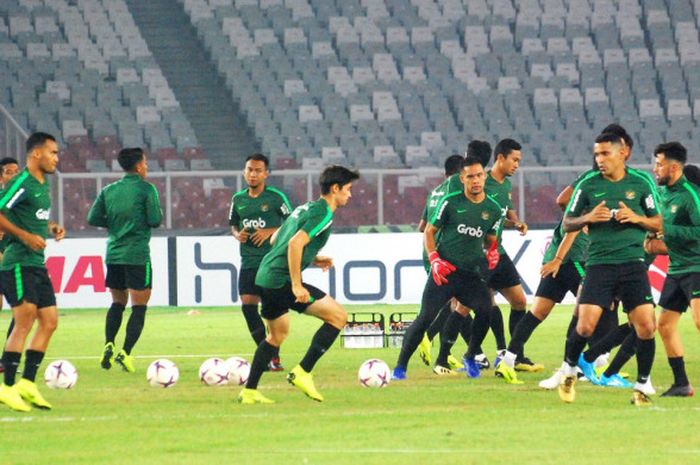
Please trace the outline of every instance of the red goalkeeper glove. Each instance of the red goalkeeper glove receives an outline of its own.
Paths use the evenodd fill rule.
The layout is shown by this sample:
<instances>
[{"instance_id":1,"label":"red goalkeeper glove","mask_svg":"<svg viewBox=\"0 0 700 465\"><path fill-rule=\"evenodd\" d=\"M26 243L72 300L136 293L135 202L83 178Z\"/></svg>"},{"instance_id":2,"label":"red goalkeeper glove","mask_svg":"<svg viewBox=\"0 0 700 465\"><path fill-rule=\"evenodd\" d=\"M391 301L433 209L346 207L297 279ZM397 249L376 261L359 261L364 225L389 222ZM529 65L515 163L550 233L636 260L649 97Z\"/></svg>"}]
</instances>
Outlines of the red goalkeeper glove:
<instances>
[{"instance_id":1,"label":"red goalkeeper glove","mask_svg":"<svg viewBox=\"0 0 700 465\"><path fill-rule=\"evenodd\" d=\"M449 281L445 278L457 269L451 263L446 260L442 259L437 252L438 251L434 251L429 254L429 259L431 266L431 274L436 285L440 286L447 283Z\"/></svg>"},{"instance_id":2,"label":"red goalkeeper glove","mask_svg":"<svg viewBox=\"0 0 700 465\"><path fill-rule=\"evenodd\" d=\"M490 246L486 254L486 258L488 263L488 269L493 270L497 265L499 261L500 257L497 248L498 248L497 241L494 241Z\"/></svg>"}]
</instances>

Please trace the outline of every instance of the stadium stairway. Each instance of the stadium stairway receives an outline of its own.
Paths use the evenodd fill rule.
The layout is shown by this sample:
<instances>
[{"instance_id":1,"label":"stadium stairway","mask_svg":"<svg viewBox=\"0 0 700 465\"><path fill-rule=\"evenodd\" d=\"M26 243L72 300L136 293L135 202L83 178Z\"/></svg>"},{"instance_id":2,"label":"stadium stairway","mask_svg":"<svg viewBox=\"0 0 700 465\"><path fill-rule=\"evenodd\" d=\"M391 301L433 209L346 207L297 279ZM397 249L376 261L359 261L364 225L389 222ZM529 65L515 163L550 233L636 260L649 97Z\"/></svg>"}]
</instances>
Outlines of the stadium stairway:
<instances>
[{"instance_id":1,"label":"stadium stairway","mask_svg":"<svg viewBox=\"0 0 700 465\"><path fill-rule=\"evenodd\" d=\"M255 137L249 129L245 117L239 110L197 37L188 17L180 4L171 0L127 0L128 7L145 40L171 86L184 112L191 123L199 142L215 167L219 169L241 169L246 155L260 149Z\"/></svg>"}]
</instances>

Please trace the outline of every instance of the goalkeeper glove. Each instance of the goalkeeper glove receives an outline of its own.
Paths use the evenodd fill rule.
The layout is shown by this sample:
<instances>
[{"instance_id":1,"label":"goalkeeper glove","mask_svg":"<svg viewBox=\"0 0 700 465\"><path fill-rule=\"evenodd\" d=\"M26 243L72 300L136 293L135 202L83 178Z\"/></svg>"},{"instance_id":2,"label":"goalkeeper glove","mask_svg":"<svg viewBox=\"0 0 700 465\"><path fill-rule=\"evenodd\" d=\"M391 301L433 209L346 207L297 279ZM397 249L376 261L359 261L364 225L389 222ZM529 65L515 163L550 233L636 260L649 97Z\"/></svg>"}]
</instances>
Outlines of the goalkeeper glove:
<instances>
[{"instance_id":1,"label":"goalkeeper glove","mask_svg":"<svg viewBox=\"0 0 700 465\"><path fill-rule=\"evenodd\" d=\"M488 269L493 270L497 265L499 261L500 257L497 248L498 248L497 241L494 241L490 246L486 254L486 258L488 263Z\"/></svg>"},{"instance_id":2,"label":"goalkeeper glove","mask_svg":"<svg viewBox=\"0 0 700 465\"><path fill-rule=\"evenodd\" d=\"M457 269L451 263L446 260L442 259L437 252L438 251L434 251L429 254L429 259L431 266L431 274L435 283L439 286L448 282L449 281L445 278Z\"/></svg>"}]
</instances>

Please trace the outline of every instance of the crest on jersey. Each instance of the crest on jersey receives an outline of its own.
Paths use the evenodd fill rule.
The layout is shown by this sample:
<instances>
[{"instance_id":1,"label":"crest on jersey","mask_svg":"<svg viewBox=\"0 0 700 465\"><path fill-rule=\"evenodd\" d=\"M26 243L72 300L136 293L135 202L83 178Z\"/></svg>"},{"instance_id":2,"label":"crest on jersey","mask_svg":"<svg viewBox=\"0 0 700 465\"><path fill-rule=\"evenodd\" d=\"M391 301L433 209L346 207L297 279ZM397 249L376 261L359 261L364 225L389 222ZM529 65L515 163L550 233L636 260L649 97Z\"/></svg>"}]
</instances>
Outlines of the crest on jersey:
<instances>
[{"instance_id":1,"label":"crest on jersey","mask_svg":"<svg viewBox=\"0 0 700 465\"><path fill-rule=\"evenodd\" d=\"M637 194L633 191L628 191L625 193L625 197L627 200L631 200L635 199L636 195Z\"/></svg>"},{"instance_id":2,"label":"crest on jersey","mask_svg":"<svg viewBox=\"0 0 700 465\"><path fill-rule=\"evenodd\" d=\"M671 205L670 208L671 213L675 214L677 212L678 208L678 206L676 205Z\"/></svg>"},{"instance_id":3,"label":"crest on jersey","mask_svg":"<svg viewBox=\"0 0 700 465\"><path fill-rule=\"evenodd\" d=\"M489 220L490 216L490 213L487 211L483 211L481 214L481 216L482 220L486 221Z\"/></svg>"},{"instance_id":4,"label":"crest on jersey","mask_svg":"<svg viewBox=\"0 0 700 465\"><path fill-rule=\"evenodd\" d=\"M260 206L262 212L266 212L270 209L269 208L268 204L262 204L261 207Z\"/></svg>"}]
</instances>

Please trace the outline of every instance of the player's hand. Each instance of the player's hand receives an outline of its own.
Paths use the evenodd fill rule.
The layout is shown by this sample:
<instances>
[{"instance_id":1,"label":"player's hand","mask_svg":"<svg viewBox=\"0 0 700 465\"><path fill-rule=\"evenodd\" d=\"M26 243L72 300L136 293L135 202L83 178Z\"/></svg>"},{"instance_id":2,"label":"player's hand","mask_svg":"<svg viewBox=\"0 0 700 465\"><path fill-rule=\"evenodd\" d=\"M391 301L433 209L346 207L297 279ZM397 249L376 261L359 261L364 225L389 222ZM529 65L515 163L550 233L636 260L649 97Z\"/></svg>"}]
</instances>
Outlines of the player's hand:
<instances>
[{"instance_id":1,"label":"player's hand","mask_svg":"<svg viewBox=\"0 0 700 465\"><path fill-rule=\"evenodd\" d=\"M549 262L542 265L540 273L541 278L545 278L550 275L555 278L556 278L559 270L562 263L561 259L555 258Z\"/></svg>"},{"instance_id":2,"label":"player's hand","mask_svg":"<svg viewBox=\"0 0 700 465\"><path fill-rule=\"evenodd\" d=\"M621 201L619 203L619 208L616 214L616 220L620 223L625 224L623 223L628 223L635 224L639 222L639 216Z\"/></svg>"},{"instance_id":3,"label":"player's hand","mask_svg":"<svg viewBox=\"0 0 700 465\"><path fill-rule=\"evenodd\" d=\"M491 270L495 269L498 264L500 259L500 255L498 251L498 246L497 241L493 241L486 253L486 257L488 265L488 269Z\"/></svg>"},{"instance_id":4,"label":"player's hand","mask_svg":"<svg viewBox=\"0 0 700 465\"><path fill-rule=\"evenodd\" d=\"M440 286L448 282L447 277L457 269L451 263L446 260L442 259L437 252L438 251L434 251L429 254L429 259L431 266L431 274L436 285Z\"/></svg>"},{"instance_id":5,"label":"player's hand","mask_svg":"<svg viewBox=\"0 0 700 465\"><path fill-rule=\"evenodd\" d=\"M292 285L292 291L295 297L295 302L300 303L309 303L311 296L307 289L302 285Z\"/></svg>"},{"instance_id":6,"label":"player's hand","mask_svg":"<svg viewBox=\"0 0 700 465\"><path fill-rule=\"evenodd\" d=\"M520 235L522 236L526 235L528 231L528 227L526 223L522 222L516 222L514 225L515 229L519 231Z\"/></svg>"},{"instance_id":7,"label":"player's hand","mask_svg":"<svg viewBox=\"0 0 700 465\"><path fill-rule=\"evenodd\" d=\"M314 265L322 269L324 272L329 270L329 269L333 267L333 260L331 257L321 256L316 256L313 262Z\"/></svg>"},{"instance_id":8,"label":"player's hand","mask_svg":"<svg viewBox=\"0 0 700 465\"><path fill-rule=\"evenodd\" d=\"M271 228L264 229L256 229L252 235L249 236L251 240L256 247L260 247L274 232L275 229Z\"/></svg>"},{"instance_id":9,"label":"player's hand","mask_svg":"<svg viewBox=\"0 0 700 465\"><path fill-rule=\"evenodd\" d=\"M46 242L45 242L44 238L38 235L29 233L25 233L19 238L26 246L35 251L43 250L46 246Z\"/></svg>"},{"instance_id":10,"label":"player's hand","mask_svg":"<svg viewBox=\"0 0 700 465\"><path fill-rule=\"evenodd\" d=\"M664 255L668 253L667 247L663 241L659 239L651 238L647 238L644 242L644 250L647 254L658 255Z\"/></svg>"},{"instance_id":11,"label":"player's hand","mask_svg":"<svg viewBox=\"0 0 700 465\"><path fill-rule=\"evenodd\" d=\"M612 214L609 208L605 206L605 200L603 200L591 210L588 214L588 223L594 223L607 222L612 218Z\"/></svg>"},{"instance_id":12,"label":"player's hand","mask_svg":"<svg viewBox=\"0 0 700 465\"><path fill-rule=\"evenodd\" d=\"M59 241L65 237L65 229L60 225L56 223L53 223L50 227L50 231L54 236L55 241Z\"/></svg>"},{"instance_id":13,"label":"player's hand","mask_svg":"<svg viewBox=\"0 0 700 465\"><path fill-rule=\"evenodd\" d=\"M250 232L245 229L239 231L236 237L238 241L242 243L246 243L248 240L250 236Z\"/></svg>"}]
</instances>

